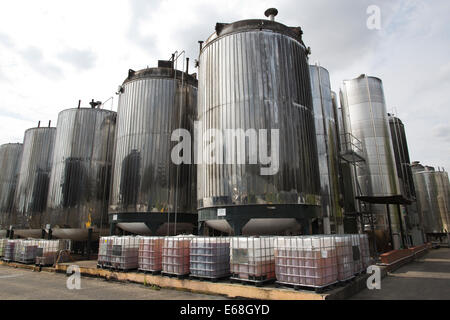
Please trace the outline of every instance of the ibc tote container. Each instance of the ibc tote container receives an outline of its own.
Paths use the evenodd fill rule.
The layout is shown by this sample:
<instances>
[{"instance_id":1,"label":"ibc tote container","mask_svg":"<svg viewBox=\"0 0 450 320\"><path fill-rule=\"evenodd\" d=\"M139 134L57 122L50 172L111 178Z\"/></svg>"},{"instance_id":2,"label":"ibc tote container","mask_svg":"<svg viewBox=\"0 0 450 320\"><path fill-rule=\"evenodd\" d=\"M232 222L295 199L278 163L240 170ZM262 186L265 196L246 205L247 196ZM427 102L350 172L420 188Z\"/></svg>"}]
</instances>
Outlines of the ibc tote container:
<instances>
[{"instance_id":1,"label":"ibc tote container","mask_svg":"<svg viewBox=\"0 0 450 320\"><path fill-rule=\"evenodd\" d=\"M15 248L16 244L21 240L8 240L5 245L4 251L4 255L3 260L6 261L12 261L14 260L15 252Z\"/></svg>"},{"instance_id":2,"label":"ibc tote container","mask_svg":"<svg viewBox=\"0 0 450 320\"><path fill-rule=\"evenodd\" d=\"M139 241L139 237L129 236L123 237L115 237L113 240L112 252L111 261L111 267L116 269L123 270L132 270L138 268L138 259Z\"/></svg>"},{"instance_id":3,"label":"ibc tote container","mask_svg":"<svg viewBox=\"0 0 450 320\"><path fill-rule=\"evenodd\" d=\"M360 239L361 251L361 258L363 266L363 268L365 271L369 265L370 267L371 262L369 244L368 235L366 234L359 234Z\"/></svg>"},{"instance_id":4,"label":"ibc tote container","mask_svg":"<svg viewBox=\"0 0 450 320\"><path fill-rule=\"evenodd\" d=\"M139 270L143 271L158 272L162 270L162 251L164 241L164 237L141 237L139 244L139 254L138 258Z\"/></svg>"},{"instance_id":5,"label":"ibc tote container","mask_svg":"<svg viewBox=\"0 0 450 320\"><path fill-rule=\"evenodd\" d=\"M361 239L359 234L353 234L351 235L352 241L353 261L353 271L355 275L361 273L364 269L362 259L361 243Z\"/></svg>"},{"instance_id":6,"label":"ibc tote container","mask_svg":"<svg viewBox=\"0 0 450 320\"><path fill-rule=\"evenodd\" d=\"M3 257L4 255L4 253L5 247L8 241L8 239L0 239L0 257Z\"/></svg>"},{"instance_id":7,"label":"ibc tote container","mask_svg":"<svg viewBox=\"0 0 450 320\"><path fill-rule=\"evenodd\" d=\"M280 237L276 239L275 246L275 261L277 282L283 284L304 286L316 288L322 288L328 286L337 282L338 275L336 246L334 237L330 236L304 236L300 237Z\"/></svg>"},{"instance_id":8,"label":"ibc tote container","mask_svg":"<svg viewBox=\"0 0 450 320\"><path fill-rule=\"evenodd\" d=\"M263 282L275 279L274 239L273 237L231 237L230 258L230 270L232 275L231 279L239 280L243 280L255 282Z\"/></svg>"},{"instance_id":9,"label":"ibc tote container","mask_svg":"<svg viewBox=\"0 0 450 320\"><path fill-rule=\"evenodd\" d=\"M57 240L39 240L38 245L36 256L36 264L43 266L53 265L57 262L63 262L67 261L66 256L62 256L58 257L62 251L71 251L71 240L63 239L59 239Z\"/></svg>"},{"instance_id":10,"label":"ibc tote container","mask_svg":"<svg viewBox=\"0 0 450 320\"><path fill-rule=\"evenodd\" d=\"M110 267L111 265L112 249L115 236L110 236L106 237L101 237L99 241L98 262L98 266L101 267Z\"/></svg>"},{"instance_id":11,"label":"ibc tote container","mask_svg":"<svg viewBox=\"0 0 450 320\"><path fill-rule=\"evenodd\" d=\"M24 263L24 264L35 263L36 256L38 245L38 240L21 240L16 243L15 250L15 256L14 260L17 262Z\"/></svg>"},{"instance_id":12,"label":"ibc tote container","mask_svg":"<svg viewBox=\"0 0 450 320\"><path fill-rule=\"evenodd\" d=\"M163 245L163 254L162 256L163 260L162 264L163 272L167 274L171 274L181 276L190 274L190 246L193 236L176 236L174 237L165 237Z\"/></svg>"},{"instance_id":13,"label":"ibc tote container","mask_svg":"<svg viewBox=\"0 0 450 320\"><path fill-rule=\"evenodd\" d=\"M199 237L192 240L190 247L190 271L192 276L196 277L214 279L218 279L226 277L230 275L230 238L214 237Z\"/></svg>"},{"instance_id":14,"label":"ibc tote container","mask_svg":"<svg viewBox=\"0 0 450 320\"><path fill-rule=\"evenodd\" d=\"M345 281L350 279L354 277L354 267L353 254L352 235L339 235L335 237L337 253L338 277L338 281Z\"/></svg>"}]
</instances>

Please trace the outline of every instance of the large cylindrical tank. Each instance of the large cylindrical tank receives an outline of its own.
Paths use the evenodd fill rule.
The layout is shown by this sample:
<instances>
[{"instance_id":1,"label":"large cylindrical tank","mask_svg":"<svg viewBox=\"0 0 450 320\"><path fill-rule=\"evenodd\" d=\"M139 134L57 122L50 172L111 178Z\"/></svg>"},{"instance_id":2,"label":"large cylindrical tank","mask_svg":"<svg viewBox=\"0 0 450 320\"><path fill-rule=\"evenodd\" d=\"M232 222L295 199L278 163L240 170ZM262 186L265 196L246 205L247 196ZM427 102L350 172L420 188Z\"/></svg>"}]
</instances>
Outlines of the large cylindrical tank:
<instances>
[{"instance_id":1,"label":"large cylindrical tank","mask_svg":"<svg viewBox=\"0 0 450 320\"><path fill-rule=\"evenodd\" d=\"M14 208L17 218L15 224L15 234L24 237L41 237L43 227L42 214L46 208L50 175L54 144L56 133L56 128L52 127L39 127L29 129L25 131L24 138L22 159L20 165L14 204Z\"/></svg>"},{"instance_id":2,"label":"large cylindrical tank","mask_svg":"<svg viewBox=\"0 0 450 320\"><path fill-rule=\"evenodd\" d=\"M412 176L411 165L405 127L403 123L399 118L389 114L388 116L390 129L392 140L397 172L399 180L401 192L407 199L414 199L415 195L413 179Z\"/></svg>"},{"instance_id":3,"label":"large cylindrical tank","mask_svg":"<svg viewBox=\"0 0 450 320\"><path fill-rule=\"evenodd\" d=\"M75 108L61 111L58 116L57 128L48 195L47 207L43 224L51 224L52 235L58 238L64 238L81 241L87 239L89 229L93 229L93 236L97 237L102 230L108 230L107 207L109 195L111 168L115 133L116 113L108 110L89 108Z\"/></svg>"},{"instance_id":4,"label":"large cylindrical tank","mask_svg":"<svg viewBox=\"0 0 450 320\"><path fill-rule=\"evenodd\" d=\"M321 195L324 230L325 234L338 233L343 234L343 209L340 203L340 192L339 169L340 156L339 154L338 119L336 119L337 113L336 106L333 102L329 72L325 68L315 65L311 65L310 69L312 96L314 110L315 124L317 143L317 150L319 165L321 188Z\"/></svg>"},{"instance_id":5,"label":"large cylindrical tank","mask_svg":"<svg viewBox=\"0 0 450 320\"><path fill-rule=\"evenodd\" d=\"M23 145L19 143L10 144L4 144L0 146L0 223L1 229L7 229L10 225L14 223L15 219L13 215L13 208L15 191L17 180L19 165L22 155Z\"/></svg>"},{"instance_id":6,"label":"large cylindrical tank","mask_svg":"<svg viewBox=\"0 0 450 320\"><path fill-rule=\"evenodd\" d=\"M109 209L110 221L125 231L145 235L155 234L160 235L187 232L192 233L197 224L197 218L195 204L195 167L193 163L176 164L171 157L172 150L179 143L171 139L173 131L183 129L193 136L197 97L197 81L194 77L173 68L173 61L159 61L158 68L150 68L138 71L130 71L128 77L121 86L118 109L117 130L111 199ZM192 150L183 150L189 153L193 155Z\"/></svg>"},{"instance_id":7,"label":"large cylindrical tank","mask_svg":"<svg viewBox=\"0 0 450 320\"><path fill-rule=\"evenodd\" d=\"M201 51L199 62L199 101L198 106L199 130L204 138L200 147L203 156L210 157L207 151L213 142L213 133L219 140L221 134L225 142L215 151L215 161L205 161L198 165L198 199L199 223L224 232L250 234L311 233L311 220L320 216L320 185L310 79L307 55L308 51L303 42L301 29L288 27L278 22L267 20L244 20L228 24L217 24L215 33L208 38ZM262 160L260 153L256 160L257 152L272 155L272 159ZM237 143L233 136L229 140L231 129L238 136ZM263 172L270 166L269 172Z\"/></svg>"},{"instance_id":8,"label":"large cylindrical tank","mask_svg":"<svg viewBox=\"0 0 450 320\"><path fill-rule=\"evenodd\" d=\"M435 169L431 167L424 167L416 163L413 167L413 173L417 199L417 207L423 222L424 229L426 234L441 234L450 232L450 190L448 174L444 171L435 171Z\"/></svg>"},{"instance_id":9,"label":"large cylindrical tank","mask_svg":"<svg viewBox=\"0 0 450 320\"><path fill-rule=\"evenodd\" d=\"M378 78L362 75L356 79L344 81L341 90L341 104L343 111L343 118L346 131L361 141L364 151L365 165L358 165L356 174L363 196L378 197L390 197L400 195L400 190L388 119L382 81ZM369 210L375 215L377 232L380 244L389 241L389 222L386 205L382 204L372 204ZM390 205L390 216L394 247L400 247L401 237L401 225L397 206Z\"/></svg>"}]
</instances>

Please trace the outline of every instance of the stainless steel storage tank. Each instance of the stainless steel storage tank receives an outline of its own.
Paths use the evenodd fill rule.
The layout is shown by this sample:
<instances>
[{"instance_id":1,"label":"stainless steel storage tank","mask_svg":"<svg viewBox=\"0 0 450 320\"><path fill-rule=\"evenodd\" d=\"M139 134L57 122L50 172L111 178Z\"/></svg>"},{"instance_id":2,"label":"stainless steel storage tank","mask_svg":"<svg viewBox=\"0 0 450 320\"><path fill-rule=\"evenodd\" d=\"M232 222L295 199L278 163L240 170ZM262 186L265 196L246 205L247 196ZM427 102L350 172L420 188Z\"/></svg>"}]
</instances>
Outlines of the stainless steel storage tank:
<instances>
[{"instance_id":1,"label":"stainless steel storage tank","mask_svg":"<svg viewBox=\"0 0 450 320\"><path fill-rule=\"evenodd\" d=\"M160 235L188 232L192 233L197 224L197 218L195 204L195 165L191 163L175 164L171 158L171 153L177 142L170 140L175 129L183 129L193 136L197 97L197 81L195 77L174 69L173 61L158 61L158 68L150 68L138 71L130 71L120 90L118 110L117 135L115 150L112 191L109 209L110 222L122 229L136 234L147 235L155 234ZM193 156L192 150L183 150Z\"/></svg>"},{"instance_id":2,"label":"stainless steel storage tank","mask_svg":"<svg viewBox=\"0 0 450 320\"><path fill-rule=\"evenodd\" d=\"M401 119L390 114L388 114L389 123L392 140L397 172L400 184L400 188L401 192L406 198L410 199L414 199L415 197L414 185L412 176L411 165L407 140L406 135L405 127Z\"/></svg>"},{"instance_id":3,"label":"stainless steel storage tank","mask_svg":"<svg viewBox=\"0 0 450 320\"><path fill-rule=\"evenodd\" d=\"M435 169L431 167L424 167L417 163L413 164L413 173L416 190L417 200L417 207L421 216L426 234L430 235L450 233L450 190L448 174L444 171L435 171Z\"/></svg>"},{"instance_id":4,"label":"stainless steel storage tank","mask_svg":"<svg viewBox=\"0 0 450 320\"><path fill-rule=\"evenodd\" d=\"M395 159L401 194L402 194L404 198L414 201L416 200L415 190L407 141L405 127L401 119L391 114L388 114L389 123L392 140ZM405 225L411 245L419 245L423 244L423 233L421 220L418 214L417 210L409 210L410 205L406 206L404 205L400 208L406 212Z\"/></svg>"},{"instance_id":5,"label":"stainless steel storage tank","mask_svg":"<svg viewBox=\"0 0 450 320\"><path fill-rule=\"evenodd\" d=\"M310 79L307 55L309 51L302 42L302 29L289 27L272 20L244 20L228 24L220 23L216 24L216 32L207 39L201 51L199 61L199 92L198 115L200 123L199 131L206 136L199 149L207 150L212 140L208 134L226 135L227 130L241 130L238 147L234 147L234 136L230 143L225 143L216 150L217 160L198 164L198 187L197 192L200 229L205 225L223 232L243 234L311 233L311 220L320 217L320 185ZM268 165L262 164L261 155L257 160L255 148L264 153L269 153L267 149L271 149L272 161ZM274 174L262 175L262 171L271 164ZM273 19L275 12L265 12ZM260 135L266 129L271 135ZM279 134L279 141L276 137L277 130ZM210 157L204 151L203 156Z\"/></svg>"},{"instance_id":6,"label":"stainless steel storage tank","mask_svg":"<svg viewBox=\"0 0 450 320\"><path fill-rule=\"evenodd\" d=\"M24 136L23 150L22 159L20 163L14 204L14 208L17 219L15 225L15 234L24 237L28 237L41 238L43 227L42 215L46 207L50 175L54 144L56 133L56 128L52 127L38 127L26 130Z\"/></svg>"},{"instance_id":7,"label":"stainless steel storage tank","mask_svg":"<svg viewBox=\"0 0 450 320\"><path fill-rule=\"evenodd\" d=\"M10 225L14 225L15 219L13 212L14 196L16 187L19 164L22 156L23 145L19 143L4 144L0 146L0 223L1 229L8 229Z\"/></svg>"},{"instance_id":8,"label":"stainless steel storage tank","mask_svg":"<svg viewBox=\"0 0 450 320\"><path fill-rule=\"evenodd\" d=\"M109 193L112 157L115 133L116 113L111 111L94 108L75 108L61 111L58 116L57 127L48 196L47 207L43 224L51 224L52 236L79 241L87 240L91 229L94 237L98 237L99 233L108 229L107 208Z\"/></svg>"},{"instance_id":9,"label":"stainless steel storage tank","mask_svg":"<svg viewBox=\"0 0 450 320\"><path fill-rule=\"evenodd\" d=\"M350 133L362 142L364 151L365 165L358 166L356 175L360 185L362 195L372 197L386 198L400 195L400 190L386 109L386 105L382 82L379 78L362 75L354 80L345 80L341 89L341 104L343 111L343 119L346 132ZM376 216L376 231L380 243L389 241L389 221L386 205L372 204L369 209ZM391 205L390 210L391 230L394 248L400 247L401 237L401 223L397 206Z\"/></svg>"},{"instance_id":10,"label":"stainless steel storage tank","mask_svg":"<svg viewBox=\"0 0 450 320\"><path fill-rule=\"evenodd\" d=\"M312 96L314 110L315 124L317 143L317 150L319 165L321 188L321 194L324 231L325 234L343 234L343 209L340 204L340 194L339 167L340 158L339 151L338 123L336 106L333 102L329 72L324 68L317 65L311 65L310 69Z\"/></svg>"}]
</instances>

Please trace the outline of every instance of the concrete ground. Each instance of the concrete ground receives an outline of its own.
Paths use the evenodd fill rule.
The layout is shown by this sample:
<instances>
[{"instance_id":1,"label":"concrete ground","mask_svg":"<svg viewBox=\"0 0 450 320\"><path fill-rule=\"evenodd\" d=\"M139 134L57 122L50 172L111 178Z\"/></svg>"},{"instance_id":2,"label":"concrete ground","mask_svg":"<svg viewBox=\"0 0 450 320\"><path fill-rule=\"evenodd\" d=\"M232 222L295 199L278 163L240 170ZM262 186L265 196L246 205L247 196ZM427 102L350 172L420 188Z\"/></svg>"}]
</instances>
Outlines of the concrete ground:
<instances>
[{"instance_id":1,"label":"concrete ground","mask_svg":"<svg viewBox=\"0 0 450 320\"><path fill-rule=\"evenodd\" d=\"M81 277L81 290L68 290L66 284L68 277L63 274L43 272L34 272L30 270L22 269L17 269L5 266L0 266L0 300L104 300L181 300L185 299L192 300L208 300L225 299L224 297L198 294L166 289L159 290L137 284L113 282L95 278L91 278Z\"/></svg>"},{"instance_id":2,"label":"concrete ground","mask_svg":"<svg viewBox=\"0 0 450 320\"><path fill-rule=\"evenodd\" d=\"M365 289L351 298L354 300L450 300L450 248L442 248L437 250L432 250L421 258L400 268L386 277L381 282L381 290L371 290Z\"/></svg>"}]
</instances>

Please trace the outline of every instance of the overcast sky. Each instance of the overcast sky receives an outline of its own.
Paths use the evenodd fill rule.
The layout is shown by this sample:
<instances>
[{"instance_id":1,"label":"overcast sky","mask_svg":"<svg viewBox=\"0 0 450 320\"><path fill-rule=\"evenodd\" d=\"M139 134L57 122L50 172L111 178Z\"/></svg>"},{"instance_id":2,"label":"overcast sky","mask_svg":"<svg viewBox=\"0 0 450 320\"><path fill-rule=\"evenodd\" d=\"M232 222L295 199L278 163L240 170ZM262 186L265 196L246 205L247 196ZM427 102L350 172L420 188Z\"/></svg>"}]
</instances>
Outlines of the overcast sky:
<instances>
[{"instance_id":1,"label":"overcast sky","mask_svg":"<svg viewBox=\"0 0 450 320\"><path fill-rule=\"evenodd\" d=\"M424 164L444 167L450 171L450 25L447 20L450 15L450 0L319 0L311 1L289 0L256 1L238 0L217 1L95 0L19 1L3 2L0 18L0 143L22 142L25 129L38 125L38 120L56 123L58 111L76 106L80 98L84 107L92 98L103 101L113 96L115 101L106 103L107 108L117 109L116 89L126 77L128 70L156 66L157 59L168 59L173 51L185 49L192 62L198 55L198 40L204 40L214 31L215 22L229 22L252 18L264 18L264 10L274 6L280 10L276 20L290 26L303 27L305 43L312 48L311 63L318 62L330 71L333 90L338 92L343 79L352 79L363 73L379 77L383 80L388 110L393 111L404 121L412 160L419 160ZM368 15L366 11L369 4L381 7L381 30L369 30L366 26Z\"/></svg>"}]
</instances>

